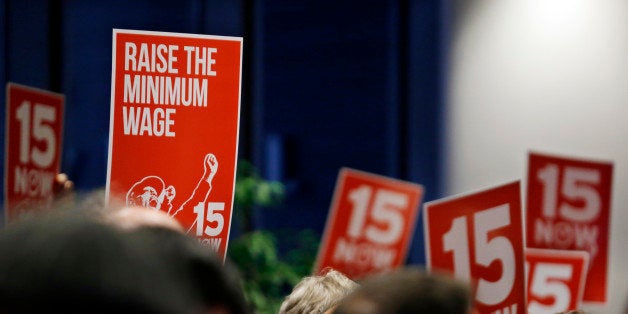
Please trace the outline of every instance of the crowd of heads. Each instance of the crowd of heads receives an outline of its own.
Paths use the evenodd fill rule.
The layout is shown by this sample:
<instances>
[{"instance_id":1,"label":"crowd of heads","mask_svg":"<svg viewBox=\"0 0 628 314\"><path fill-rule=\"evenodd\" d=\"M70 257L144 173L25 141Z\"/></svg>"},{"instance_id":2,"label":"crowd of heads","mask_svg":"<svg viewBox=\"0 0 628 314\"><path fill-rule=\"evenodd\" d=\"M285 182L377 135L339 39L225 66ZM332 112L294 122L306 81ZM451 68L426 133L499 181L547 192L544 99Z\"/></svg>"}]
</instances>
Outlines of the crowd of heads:
<instances>
[{"instance_id":1,"label":"crowd of heads","mask_svg":"<svg viewBox=\"0 0 628 314\"><path fill-rule=\"evenodd\" d=\"M469 285L448 275L429 273L421 269L408 267L369 276L358 282L353 281L336 271L330 271L326 275L306 277L301 281L285 299L280 310L280 314L328 313L343 314L392 314L415 313L450 314L468 314L473 313L473 296Z\"/></svg>"},{"instance_id":2,"label":"crowd of heads","mask_svg":"<svg viewBox=\"0 0 628 314\"><path fill-rule=\"evenodd\" d=\"M429 274L419 269L406 268L389 273L375 275L364 280L359 288L346 298L334 312L340 314L416 313L461 314L472 313L472 296L470 288L467 284L452 278L448 275L431 273Z\"/></svg>"},{"instance_id":3,"label":"crowd of heads","mask_svg":"<svg viewBox=\"0 0 628 314\"><path fill-rule=\"evenodd\" d=\"M85 312L100 313L123 312L148 313L252 313L245 300L238 272L228 261L224 261L211 251L186 234L175 219L162 212L140 207L105 208L101 193L80 200L76 206L68 206L23 217L0 230L0 313L49 312ZM312 313L465 313L470 306L470 292L466 286L450 278L429 275L418 270L406 270L369 278L359 283L332 269L327 269L324 273L303 278L286 297L279 311L283 314Z\"/></svg>"},{"instance_id":4,"label":"crowd of heads","mask_svg":"<svg viewBox=\"0 0 628 314\"><path fill-rule=\"evenodd\" d=\"M0 313L51 312L84 312L99 313L122 312L147 313L205 313L226 314L253 313L244 296L238 272L228 260L224 261L213 252L188 235L176 220L164 212L141 207L105 206L104 191L98 191L80 200L68 200L65 193L54 210L26 215L0 230ZM403 268L354 281L334 269L326 269L321 274L305 277L286 295L278 314L385 314L406 313L473 314L473 291L468 283L457 280L447 274L430 273L417 268Z\"/></svg>"},{"instance_id":5,"label":"crowd of heads","mask_svg":"<svg viewBox=\"0 0 628 314\"><path fill-rule=\"evenodd\" d=\"M144 313L250 313L241 288L241 281L236 270L228 261L224 261L213 252L185 233L176 220L165 213L138 207L104 207L104 194L99 193L77 201L61 204L53 210L35 212L10 223L0 230L0 313L78 312L103 313L125 312Z\"/></svg>"}]
</instances>

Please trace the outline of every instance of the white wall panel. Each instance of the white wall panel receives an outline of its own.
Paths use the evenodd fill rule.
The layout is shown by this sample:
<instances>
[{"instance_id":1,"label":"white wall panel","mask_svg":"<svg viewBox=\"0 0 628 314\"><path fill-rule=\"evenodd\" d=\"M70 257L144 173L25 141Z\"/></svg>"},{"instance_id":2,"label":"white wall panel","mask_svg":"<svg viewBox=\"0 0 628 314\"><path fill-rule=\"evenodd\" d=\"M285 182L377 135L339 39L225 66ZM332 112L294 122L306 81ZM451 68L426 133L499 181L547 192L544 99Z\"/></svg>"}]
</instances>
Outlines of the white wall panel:
<instances>
[{"instance_id":1,"label":"white wall panel","mask_svg":"<svg viewBox=\"0 0 628 314\"><path fill-rule=\"evenodd\" d=\"M528 150L613 161L615 165L612 208L611 273L611 302L608 308L586 307L594 313L621 313L628 304L628 0L458 0L450 2L451 17L448 68L447 108L445 128L446 177L444 190L449 195L470 191L525 177Z\"/></svg>"}]
</instances>

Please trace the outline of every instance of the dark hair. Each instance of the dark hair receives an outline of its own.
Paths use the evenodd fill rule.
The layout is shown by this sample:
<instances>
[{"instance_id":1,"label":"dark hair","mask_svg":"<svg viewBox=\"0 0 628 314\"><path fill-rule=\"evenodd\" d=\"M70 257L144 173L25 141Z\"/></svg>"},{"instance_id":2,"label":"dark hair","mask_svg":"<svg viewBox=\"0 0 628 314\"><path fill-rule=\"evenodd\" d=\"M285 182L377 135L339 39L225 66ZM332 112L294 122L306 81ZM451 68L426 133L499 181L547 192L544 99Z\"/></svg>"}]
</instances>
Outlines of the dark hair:
<instances>
[{"instance_id":1,"label":"dark hair","mask_svg":"<svg viewBox=\"0 0 628 314\"><path fill-rule=\"evenodd\" d=\"M438 274L429 274L421 270L408 268L368 278L361 282L361 286L343 300L334 313L344 314L349 313L355 314L410 313L456 314L463 314L468 312L471 306L471 291L469 286L446 275Z\"/></svg>"},{"instance_id":2,"label":"dark hair","mask_svg":"<svg viewBox=\"0 0 628 314\"><path fill-rule=\"evenodd\" d=\"M233 314L241 314L250 313L241 286L241 279L238 272L228 260L224 262L210 249L199 244L197 240L170 228L155 226L144 226L134 230L129 233L142 242L150 245L165 264L176 266L170 268L175 272L174 276L185 281L194 297L199 300L204 308L220 307L226 309Z\"/></svg>"},{"instance_id":3,"label":"dark hair","mask_svg":"<svg viewBox=\"0 0 628 314\"><path fill-rule=\"evenodd\" d=\"M245 313L244 300L236 280L222 266L222 262L193 239L165 228L139 228L131 232L126 232L79 211L70 210L53 212L23 219L0 231L0 313L25 312L81 312L100 313L123 312L146 313L194 313L213 306L229 309L231 313Z\"/></svg>"},{"instance_id":4,"label":"dark hair","mask_svg":"<svg viewBox=\"0 0 628 314\"><path fill-rule=\"evenodd\" d=\"M186 300L182 300L180 294L165 298L168 294L161 272L161 263L151 260L150 252L136 241L112 228L80 215L73 216L66 213L53 213L25 219L8 226L0 232L0 312L58 311L103 313L126 310L141 313L157 313L176 312L183 309Z\"/></svg>"}]
</instances>

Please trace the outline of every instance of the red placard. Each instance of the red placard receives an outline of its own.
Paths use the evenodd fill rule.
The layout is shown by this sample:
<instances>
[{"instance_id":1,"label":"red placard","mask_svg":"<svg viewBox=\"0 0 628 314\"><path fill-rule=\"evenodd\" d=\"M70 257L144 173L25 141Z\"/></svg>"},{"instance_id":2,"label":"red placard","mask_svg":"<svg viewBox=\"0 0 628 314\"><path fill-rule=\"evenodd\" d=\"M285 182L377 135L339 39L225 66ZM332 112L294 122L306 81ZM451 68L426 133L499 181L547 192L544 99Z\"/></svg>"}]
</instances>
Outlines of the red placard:
<instances>
[{"instance_id":1,"label":"red placard","mask_svg":"<svg viewBox=\"0 0 628 314\"><path fill-rule=\"evenodd\" d=\"M370 274L398 267L404 263L409 247L418 215L418 210L423 193L422 186L412 183L347 168L342 168L339 174L322 242L318 254L314 272L317 273L329 266L354 279L358 279Z\"/></svg>"},{"instance_id":2,"label":"red placard","mask_svg":"<svg viewBox=\"0 0 628 314\"><path fill-rule=\"evenodd\" d=\"M10 223L26 210L47 208L53 200L53 188L54 178L60 171L64 106L64 95L12 83L8 83L6 88L7 98L6 114L5 181L5 222Z\"/></svg>"},{"instance_id":3,"label":"red placard","mask_svg":"<svg viewBox=\"0 0 628 314\"><path fill-rule=\"evenodd\" d=\"M107 183L108 201L122 202L129 206L145 206L166 212L177 219L189 232L224 258L231 224L238 140L242 51L242 38L233 37L124 30L113 30L111 115L108 178Z\"/></svg>"},{"instance_id":4,"label":"red placard","mask_svg":"<svg viewBox=\"0 0 628 314\"><path fill-rule=\"evenodd\" d=\"M424 216L427 267L431 270L452 271L457 278L474 283L476 309L481 313L525 313L525 291L523 229L520 195L520 182L515 182L466 195L457 196L425 203Z\"/></svg>"},{"instance_id":5,"label":"red placard","mask_svg":"<svg viewBox=\"0 0 628 314\"><path fill-rule=\"evenodd\" d=\"M525 252L527 275L528 314L540 313L561 313L570 310L576 310L580 308L583 293L585 285L589 259L589 254L585 251L576 251L526 248Z\"/></svg>"},{"instance_id":6,"label":"red placard","mask_svg":"<svg viewBox=\"0 0 628 314\"><path fill-rule=\"evenodd\" d=\"M578 159L553 156L530 152L528 166L526 219L527 227L527 247L588 251L590 255L590 267L582 301L603 304L608 303L608 271L610 228L610 210L613 163L588 161Z\"/></svg>"}]
</instances>

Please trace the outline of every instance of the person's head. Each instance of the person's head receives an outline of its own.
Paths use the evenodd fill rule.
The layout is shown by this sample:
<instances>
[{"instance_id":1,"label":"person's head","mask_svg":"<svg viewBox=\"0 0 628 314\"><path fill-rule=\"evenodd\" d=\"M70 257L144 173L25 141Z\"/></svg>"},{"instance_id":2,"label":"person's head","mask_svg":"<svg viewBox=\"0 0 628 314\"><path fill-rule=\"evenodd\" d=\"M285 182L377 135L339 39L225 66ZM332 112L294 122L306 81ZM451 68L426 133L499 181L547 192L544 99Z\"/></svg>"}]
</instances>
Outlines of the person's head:
<instances>
[{"instance_id":1,"label":"person's head","mask_svg":"<svg viewBox=\"0 0 628 314\"><path fill-rule=\"evenodd\" d=\"M464 283L442 274L429 274L421 270L407 268L370 277L361 282L359 287L342 301L333 313L342 314L379 314L412 313L450 314L465 314L471 312L472 302L472 295L470 287Z\"/></svg>"},{"instance_id":2,"label":"person's head","mask_svg":"<svg viewBox=\"0 0 628 314\"><path fill-rule=\"evenodd\" d=\"M184 280L186 285L190 286L193 294L199 300L204 313L227 313L236 314L249 312L242 290L241 283L238 271L227 261L223 262L215 253L206 247L199 244L197 240L186 234L184 229L177 220L166 213L149 208L135 206L127 207L113 208L103 212L103 221L127 233L155 250L158 259L168 265L176 274L176 280Z\"/></svg>"},{"instance_id":3,"label":"person's head","mask_svg":"<svg viewBox=\"0 0 628 314\"><path fill-rule=\"evenodd\" d=\"M135 206L127 206L117 209L111 209L104 213L104 220L124 230L132 230L143 227L161 227L182 233L185 233L185 230L177 220L166 213L162 211L157 211L150 208Z\"/></svg>"},{"instance_id":4,"label":"person's head","mask_svg":"<svg viewBox=\"0 0 628 314\"><path fill-rule=\"evenodd\" d=\"M130 235L151 247L155 251L157 258L171 267L176 279L182 281L182 285L188 287L195 299L199 301L202 313L243 314L250 312L243 293L239 272L227 261L223 262L219 256L205 246L203 246L195 239L174 228L168 226L144 224L127 230Z\"/></svg>"},{"instance_id":5,"label":"person's head","mask_svg":"<svg viewBox=\"0 0 628 314\"><path fill-rule=\"evenodd\" d=\"M104 313L126 311L141 313L163 313L185 311L194 300L182 287L171 283L172 274L156 256L152 249L128 235L77 212L61 211L29 217L0 230L0 313L25 312L85 312Z\"/></svg>"},{"instance_id":6,"label":"person's head","mask_svg":"<svg viewBox=\"0 0 628 314\"><path fill-rule=\"evenodd\" d=\"M339 272L334 270L329 270L324 275L316 276L309 276L304 278L295 286L290 294L286 297L281 306L279 313L284 314L317 313L324 313L329 310L334 308L345 296L356 288L359 285Z\"/></svg>"},{"instance_id":7,"label":"person's head","mask_svg":"<svg viewBox=\"0 0 628 314\"><path fill-rule=\"evenodd\" d=\"M223 263L216 254L206 247L199 244L197 240L187 235L184 229L177 220L164 212L150 208L135 206L126 206L121 208L115 208L104 211L102 217L104 222L132 235L156 250L159 259L172 267L177 274L177 278L184 278L192 288L193 292L202 303L202 307L210 313L229 313L236 314L249 312L240 284L239 272L227 261Z\"/></svg>"},{"instance_id":8,"label":"person's head","mask_svg":"<svg viewBox=\"0 0 628 314\"><path fill-rule=\"evenodd\" d=\"M247 313L237 279L231 269L222 267L222 262L211 252L183 233L160 225L136 224L134 228L125 229L115 224L105 223L95 210L72 210L52 212L22 220L0 231L0 313L29 312L86 312L101 313L120 312L155 313Z\"/></svg>"}]
</instances>

